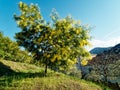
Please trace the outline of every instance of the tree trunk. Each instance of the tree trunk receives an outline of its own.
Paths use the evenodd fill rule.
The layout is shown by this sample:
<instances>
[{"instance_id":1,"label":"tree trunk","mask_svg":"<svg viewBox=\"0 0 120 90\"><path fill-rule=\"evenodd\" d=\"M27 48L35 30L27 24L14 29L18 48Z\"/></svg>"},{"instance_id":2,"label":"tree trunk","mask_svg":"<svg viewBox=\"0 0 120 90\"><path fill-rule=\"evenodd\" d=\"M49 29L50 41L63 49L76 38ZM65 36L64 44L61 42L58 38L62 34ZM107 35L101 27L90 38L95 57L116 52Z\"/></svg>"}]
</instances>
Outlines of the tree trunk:
<instances>
[{"instance_id":1,"label":"tree trunk","mask_svg":"<svg viewBox=\"0 0 120 90\"><path fill-rule=\"evenodd\" d=\"M47 73L47 69L48 65L46 63L45 68L44 76L45 75L46 77Z\"/></svg>"},{"instance_id":2,"label":"tree trunk","mask_svg":"<svg viewBox=\"0 0 120 90\"><path fill-rule=\"evenodd\" d=\"M104 79L106 83L108 82L107 77L107 75L104 75Z\"/></svg>"}]
</instances>

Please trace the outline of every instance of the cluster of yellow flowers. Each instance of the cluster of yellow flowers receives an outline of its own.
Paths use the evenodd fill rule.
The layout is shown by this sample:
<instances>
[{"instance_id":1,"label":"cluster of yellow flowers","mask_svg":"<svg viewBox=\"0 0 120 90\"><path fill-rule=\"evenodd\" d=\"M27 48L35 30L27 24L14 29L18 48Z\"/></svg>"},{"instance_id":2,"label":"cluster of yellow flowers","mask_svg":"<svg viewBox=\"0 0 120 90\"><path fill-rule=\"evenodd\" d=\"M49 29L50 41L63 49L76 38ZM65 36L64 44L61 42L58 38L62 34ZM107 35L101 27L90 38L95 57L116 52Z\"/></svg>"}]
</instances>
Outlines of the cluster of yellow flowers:
<instances>
[{"instance_id":1,"label":"cluster of yellow flowers","mask_svg":"<svg viewBox=\"0 0 120 90\"><path fill-rule=\"evenodd\" d=\"M52 59L51 57L51 62L54 62L56 60L61 60L61 56L57 54L56 53L53 57Z\"/></svg>"}]
</instances>

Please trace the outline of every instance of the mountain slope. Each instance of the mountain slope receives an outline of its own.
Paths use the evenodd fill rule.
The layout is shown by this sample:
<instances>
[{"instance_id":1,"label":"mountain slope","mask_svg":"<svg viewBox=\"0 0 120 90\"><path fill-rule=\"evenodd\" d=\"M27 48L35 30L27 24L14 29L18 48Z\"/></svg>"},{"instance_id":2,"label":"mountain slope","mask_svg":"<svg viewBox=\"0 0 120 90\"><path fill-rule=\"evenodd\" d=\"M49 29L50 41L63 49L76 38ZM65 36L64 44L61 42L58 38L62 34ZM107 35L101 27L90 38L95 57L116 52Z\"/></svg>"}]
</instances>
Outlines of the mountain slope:
<instances>
[{"instance_id":1,"label":"mountain slope","mask_svg":"<svg viewBox=\"0 0 120 90\"><path fill-rule=\"evenodd\" d=\"M12 61L0 60L0 68L3 68L2 70L0 69L0 73L2 73L0 79L0 90L102 90L102 87L99 86L93 83L82 80L68 76L64 74L59 73L49 70L48 69L48 73L47 77L44 77L43 75L44 69L36 66L34 65L30 65L30 64L14 62ZM5 70L4 71L4 72L1 71Z\"/></svg>"},{"instance_id":2,"label":"mountain slope","mask_svg":"<svg viewBox=\"0 0 120 90\"><path fill-rule=\"evenodd\" d=\"M100 53L100 54L96 55L96 57L93 58L93 59L89 62L89 65L102 64L104 63L104 65L107 65L107 64L112 64L112 63L115 63L115 62L120 60L120 44L118 44L110 49L106 51L104 51L103 53ZM104 62L105 62L105 63Z\"/></svg>"},{"instance_id":3,"label":"mountain slope","mask_svg":"<svg viewBox=\"0 0 120 90\"><path fill-rule=\"evenodd\" d=\"M116 45L107 51L104 52L97 55L90 61L88 65L92 66L93 68L92 72L95 72L98 78L98 80L100 80L106 82L114 83L115 85L115 83L119 84L118 88L119 88L119 89L117 89L115 90L120 90L120 51L120 44L118 44ZM93 79L95 79L94 77Z\"/></svg>"}]
</instances>

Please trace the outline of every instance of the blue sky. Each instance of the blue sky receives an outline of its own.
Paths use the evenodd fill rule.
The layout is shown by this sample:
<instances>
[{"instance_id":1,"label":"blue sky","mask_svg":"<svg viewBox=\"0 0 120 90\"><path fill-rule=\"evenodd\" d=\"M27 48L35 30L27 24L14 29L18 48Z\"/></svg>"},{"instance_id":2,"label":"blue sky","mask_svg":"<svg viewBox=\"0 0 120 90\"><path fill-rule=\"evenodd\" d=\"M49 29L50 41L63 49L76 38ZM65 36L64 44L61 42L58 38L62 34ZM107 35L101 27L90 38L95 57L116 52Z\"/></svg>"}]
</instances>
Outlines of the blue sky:
<instances>
[{"instance_id":1,"label":"blue sky","mask_svg":"<svg viewBox=\"0 0 120 90\"><path fill-rule=\"evenodd\" d=\"M40 8L42 14L44 18L45 19L49 21L51 19L49 18L51 10L54 8L58 11L61 17L64 17L70 14L71 15L72 15L74 19L79 20L80 20L82 24L89 24L90 26L94 26L94 27L91 32L91 34L93 38L92 42L94 47L99 46L109 46L114 45L120 42L120 4L120 0L4 0L0 0L0 30L3 31L3 32L5 36L9 36L11 39L15 39L14 38L15 33L19 31L15 22L13 18L14 13L19 14L18 3L21 1L22 1L28 4L33 3L37 3Z\"/></svg>"}]
</instances>

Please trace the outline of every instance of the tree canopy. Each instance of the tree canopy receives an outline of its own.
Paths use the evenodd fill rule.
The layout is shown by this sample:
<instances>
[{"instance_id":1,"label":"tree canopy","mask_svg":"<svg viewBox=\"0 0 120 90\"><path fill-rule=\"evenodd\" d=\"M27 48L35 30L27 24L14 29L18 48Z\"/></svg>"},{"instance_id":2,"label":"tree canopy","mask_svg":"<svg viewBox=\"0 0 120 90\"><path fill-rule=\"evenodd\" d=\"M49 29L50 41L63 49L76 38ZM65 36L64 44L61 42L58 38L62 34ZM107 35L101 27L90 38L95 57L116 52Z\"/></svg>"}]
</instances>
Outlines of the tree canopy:
<instances>
[{"instance_id":1,"label":"tree canopy","mask_svg":"<svg viewBox=\"0 0 120 90\"><path fill-rule=\"evenodd\" d=\"M0 33L0 58L2 58L6 60L18 61L23 62L27 62L25 61L29 62L28 61L30 62L32 59L32 57L28 55L28 52L20 49L18 45L15 41L12 41L9 37L5 37L1 31Z\"/></svg>"},{"instance_id":2,"label":"tree canopy","mask_svg":"<svg viewBox=\"0 0 120 90\"><path fill-rule=\"evenodd\" d=\"M78 21L74 20L71 16L67 16L64 18L60 18L59 14L55 11L55 8L52 12L50 16L51 18L51 22L49 22L45 21L41 14L41 13L38 6L33 4L28 5L22 2L20 2L19 5L20 13L21 11L20 15L15 15L14 17L16 21L19 28L21 28L21 31L17 33L15 37L19 45L22 46L32 54L34 55L34 59L39 61L45 65L45 73L47 73L47 68L48 66L53 69L61 69L59 70L66 69L72 66L77 62L77 58L80 57L81 57L83 65L84 64L86 64L86 62L89 58L90 60L90 53L86 50L85 46L89 45L89 38L90 40L89 32L89 28L86 27L88 26L82 25Z\"/></svg>"}]
</instances>

